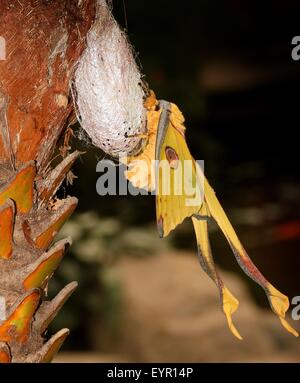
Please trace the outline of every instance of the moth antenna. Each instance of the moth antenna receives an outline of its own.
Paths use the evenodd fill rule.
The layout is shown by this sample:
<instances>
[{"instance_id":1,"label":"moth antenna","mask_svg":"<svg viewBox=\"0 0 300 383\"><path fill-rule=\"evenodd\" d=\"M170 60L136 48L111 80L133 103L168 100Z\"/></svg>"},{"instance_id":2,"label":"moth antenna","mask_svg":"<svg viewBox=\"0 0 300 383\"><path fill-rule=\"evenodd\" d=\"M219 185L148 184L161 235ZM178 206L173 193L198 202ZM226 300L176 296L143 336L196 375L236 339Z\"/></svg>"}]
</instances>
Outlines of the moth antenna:
<instances>
[{"instance_id":1,"label":"moth antenna","mask_svg":"<svg viewBox=\"0 0 300 383\"><path fill-rule=\"evenodd\" d=\"M124 13L125 29L127 33L128 31L128 24L127 13L125 0L123 0L123 9Z\"/></svg>"},{"instance_id":2,"label":"moth antenna","mask_svg":"<svg viewBox=\"0 0 300 383\"><path fill-rule=\"evenodd\" d=\"M73 80L70 87L72 99L75 113L77 119L81 127L82 127L81 119L80 114L77 108L76 98L74 93L76 92L77 93L74 86L74 82Z\"/></svg>"}]
</instances>

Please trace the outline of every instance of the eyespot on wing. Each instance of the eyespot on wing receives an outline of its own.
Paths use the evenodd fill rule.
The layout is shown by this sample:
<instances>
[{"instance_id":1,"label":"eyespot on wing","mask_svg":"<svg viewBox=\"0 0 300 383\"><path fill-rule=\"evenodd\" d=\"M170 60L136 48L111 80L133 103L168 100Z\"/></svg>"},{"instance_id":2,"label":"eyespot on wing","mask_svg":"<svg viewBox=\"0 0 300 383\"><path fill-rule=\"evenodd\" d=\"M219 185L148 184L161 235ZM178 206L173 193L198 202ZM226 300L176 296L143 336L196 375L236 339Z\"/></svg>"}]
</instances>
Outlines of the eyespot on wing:
<instances>
[{"instance_id":1,"label":"eyespot on wing","mask_svg":"<svg viewBox=\"0 0 300 383\"><path fill-rule=\"evenodd\" d=\"M170 166L173 169L178 169L179 157L176 151L172 148L168 146L165 148L165 152L167 160L168 161Z\"/></svg>"}]
</instances>

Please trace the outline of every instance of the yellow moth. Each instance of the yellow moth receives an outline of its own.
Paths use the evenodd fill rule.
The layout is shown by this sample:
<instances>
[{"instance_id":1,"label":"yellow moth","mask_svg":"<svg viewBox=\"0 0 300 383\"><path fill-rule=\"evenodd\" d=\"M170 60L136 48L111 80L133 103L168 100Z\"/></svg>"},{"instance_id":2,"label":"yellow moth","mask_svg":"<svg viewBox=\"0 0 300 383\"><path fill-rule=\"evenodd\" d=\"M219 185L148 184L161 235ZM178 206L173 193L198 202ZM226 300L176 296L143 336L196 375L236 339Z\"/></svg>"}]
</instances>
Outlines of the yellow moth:
<instances>
[{"instance_id":1,"label":"yellow moth","mask_svg":"<svg viewBox=\"0 0 300 383\"><path fill-rule=\"evenodd\" d=\"M169 102L156 100L155 93L151 92L144 104L147 111L147 134L143 137L145 142L139 154L125 159L128 167L126 174L128 179L134 186L146 189L150 191L156 190L156 210L158 230L161 237L166 236L188 216L192 219L196 237L200 263L203 269L214 282L218 289L223 311L227 319L229 328L238 339L242 339L232 320L232 315L238 307L238 301L224 284L215 266L209 242L207 223L208 219L214 219L228 241L239 264L245 273L263 288L269 300L270 306L279 319L284 328L295 336L299 335L288 323L285 319L285 315L289 307L289 299L269 283L253 263L242 245L229 220L216 196L214 191L206 179L201 168L191 155L185 139L184 117L176 105ZM191 195L186 193L184 187L180 194L176 189L178 184L183 179L190 183L190 190L194 190L194 200L199 202L190 204ZM184 165L186 161L192 163L192 169L188 181L184 178ZM163 171L160 166L161 163L167 163L169 167L169 178L165 180ZM145 167L138 166L141 162L145 162L149 165ZM168 193L163 192L167 183L169 187Z\"/></svg>"}]
</instances>

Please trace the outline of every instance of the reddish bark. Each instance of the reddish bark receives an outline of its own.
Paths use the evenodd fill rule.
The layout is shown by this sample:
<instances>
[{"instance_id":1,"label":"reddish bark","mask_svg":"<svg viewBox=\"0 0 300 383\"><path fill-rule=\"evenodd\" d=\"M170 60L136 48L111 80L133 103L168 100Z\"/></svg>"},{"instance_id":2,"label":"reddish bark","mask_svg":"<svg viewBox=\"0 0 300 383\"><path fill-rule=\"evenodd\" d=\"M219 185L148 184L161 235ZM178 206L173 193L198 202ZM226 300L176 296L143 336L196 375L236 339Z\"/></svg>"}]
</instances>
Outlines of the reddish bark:
<instances>
[{"instance_id":1,"label":"reddish bark","mask_svg":"<svg viewBox=\"0 0 300 383\"><path fill-rule=\"evenodd\" d=\"M32 159L36 159L39 166L44 167L47 163L57 140L65 125L72 108L72 101L70 95L70 85L75 65L84 48L86 35L94 19L95 13L95 0L4 0L0 0L0 35L6 39L6 61L0 61L0 106L2 110L0 117L1 134L0 139L0 162L8 159L11 152L15 159L17 166ZM5 122L5 113L7 118Z\"/></svg>"}]
</instances>

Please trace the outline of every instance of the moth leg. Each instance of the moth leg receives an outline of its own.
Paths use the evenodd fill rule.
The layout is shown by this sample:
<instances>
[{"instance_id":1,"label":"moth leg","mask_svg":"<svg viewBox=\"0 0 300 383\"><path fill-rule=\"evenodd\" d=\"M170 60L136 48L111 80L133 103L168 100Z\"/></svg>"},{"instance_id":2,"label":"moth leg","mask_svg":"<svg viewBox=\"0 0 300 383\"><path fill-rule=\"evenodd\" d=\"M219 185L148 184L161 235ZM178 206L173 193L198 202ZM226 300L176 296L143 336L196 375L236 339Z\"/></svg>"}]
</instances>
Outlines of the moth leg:
<instances>
[{"instance_id":1,"label":"moth leg","mask_svg":"<svg viewBox=\"0 0 300 383\"><path fill-rule=\"evenodd\" d=\"M141 133L130 135L126 133L125 134L125 138L135 138L146 139L150 136L146 133Z\"/></svg>"},{"instance_id":2,"label":"moth leg","mask_svg":"<svg viewBox=\"0 0 300 383\"><path fill-rule=\"evenodd\" d=\"M204 197L211 215L215 220L225 236L232 249L236 259L240 266L247 275L264 289L267 295L271 307L273 311L279 318L281 323L286 330L297 337L298 335L297 331L291 327L285 319L285 315L289 307L289 298L275 288L272 284L268 282L251 260L236 234L230 222L216 196L214 191L205 178L204 179L204 190L205 192Z\"/></svg>"},{"instance_id":3,"label":"moth leg","mask_svg":"<svg viewBox=\"0 0 300 383\"><path fill-rule=\"evenodd\" d=\"M219 291L222 308L222 310L226 317L229 328L235 337L236 336L240 341L242 338L235 326L234 326L231 315L237 310L239 303L238 301L226 287L223 282L219 275L214 263L211 250L208 234L207 220L201 219L197 219L196 217L192 217L192 219L196 236L197 242L199 261L201 266L204 271L213 281L216 285Z\"/></svg>"}]
</instances>

